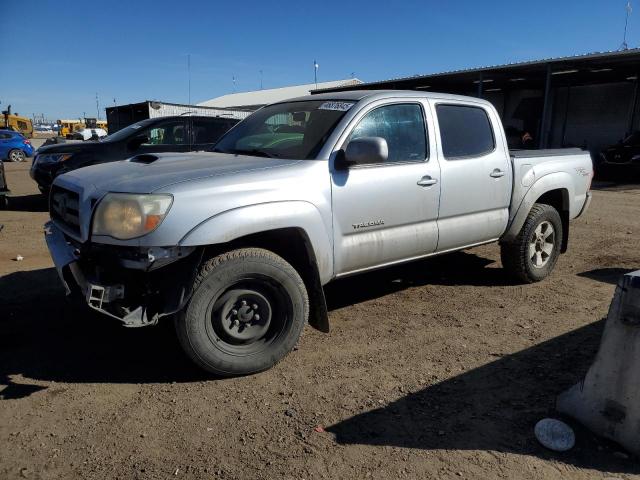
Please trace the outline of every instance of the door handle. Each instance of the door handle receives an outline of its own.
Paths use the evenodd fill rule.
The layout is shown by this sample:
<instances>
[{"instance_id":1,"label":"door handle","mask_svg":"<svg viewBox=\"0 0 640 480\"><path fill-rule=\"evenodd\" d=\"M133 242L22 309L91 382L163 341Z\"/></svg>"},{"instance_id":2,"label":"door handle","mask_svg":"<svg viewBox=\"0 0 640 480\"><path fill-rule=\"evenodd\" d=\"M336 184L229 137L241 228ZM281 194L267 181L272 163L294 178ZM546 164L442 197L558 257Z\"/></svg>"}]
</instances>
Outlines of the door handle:
<instances>
[{"instance_id":1,"label":"door handle","mask_svg":"<svg viewBox=\"0 0 640 480\"><path fill-rule=\"evenodd\" d=\"M432 176L427 175L423 177L417 182L417 185L422 186L430 186L436 184L438 180L431 177Z\"/></svg>"},{"instance_id":2,"label":"door handle","mask_svg":"<svg viewBox=\"0 0 640 480\"><path fill-rule=\"evenodd\" d=\"M505 172L497 168L496 167L490 174L491 177L495 178L499 178L505 175Z\"/></svg>"}]
</instances>

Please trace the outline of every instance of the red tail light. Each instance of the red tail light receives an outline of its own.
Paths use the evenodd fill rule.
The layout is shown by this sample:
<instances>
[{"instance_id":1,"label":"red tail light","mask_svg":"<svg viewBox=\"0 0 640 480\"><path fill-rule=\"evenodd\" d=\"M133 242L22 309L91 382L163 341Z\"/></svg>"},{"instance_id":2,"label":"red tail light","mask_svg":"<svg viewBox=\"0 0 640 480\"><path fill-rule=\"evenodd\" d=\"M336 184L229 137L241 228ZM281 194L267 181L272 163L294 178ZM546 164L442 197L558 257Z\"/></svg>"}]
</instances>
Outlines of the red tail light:
<instances>
[{"instance_id":1,"label":"red tail light","mask_svg":"<svg viewBox=\"0 0 640 480\"><path fill-rule=\"evenodd\" d=\"M26 145L29 144L31 144L30 140L26 139L22 142Z\"/></svg>"}]
</instances>

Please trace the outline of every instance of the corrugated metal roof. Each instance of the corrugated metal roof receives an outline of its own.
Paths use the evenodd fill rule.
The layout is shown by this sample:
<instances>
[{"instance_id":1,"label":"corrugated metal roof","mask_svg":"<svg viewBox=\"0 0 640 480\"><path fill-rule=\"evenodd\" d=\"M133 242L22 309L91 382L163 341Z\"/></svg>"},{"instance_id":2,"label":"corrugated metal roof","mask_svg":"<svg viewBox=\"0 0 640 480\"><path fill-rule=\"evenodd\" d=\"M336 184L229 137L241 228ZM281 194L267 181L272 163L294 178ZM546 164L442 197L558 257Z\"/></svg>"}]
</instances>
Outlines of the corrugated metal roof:
<instances>
[{"instance_id":1,"label":"corrugated metal roof","mask_svg":"<svg viewBox=\"0 0 640 480\"><path fill-rule=\"evenodd\" d=\"M200 106L226 108L248 106L260 106L310 94L311 91L316 89L316 83L299 85L271 89L267 89L230 94L219 97L196 104ZM317 84L318 89L327 89L362 84L361 80L355 78L351 79L323 82Z\"/></svg>"},{"instance_id":2,"label":"corrugated metal roof","mask_svg":"<svg viewBox=\"0 0 640 480\"><path fill-rule=\"evenodd\" d=\"M513 68L571 61L577 61L603 59L613 59L626 56L640 55L640 48L633 48L624 50L614 51L594 52L570 56L554 57L518 62L510 62L510 63L476 67L439 72L427 74L419 74L403 77L398 77L370 82L365 82L364 85L374 85L392 82L420 79L425 79L442 76L479 72L484 71ZM323 87L313 91L320 92L334 87Z\"/></svg>"}]
</instances>

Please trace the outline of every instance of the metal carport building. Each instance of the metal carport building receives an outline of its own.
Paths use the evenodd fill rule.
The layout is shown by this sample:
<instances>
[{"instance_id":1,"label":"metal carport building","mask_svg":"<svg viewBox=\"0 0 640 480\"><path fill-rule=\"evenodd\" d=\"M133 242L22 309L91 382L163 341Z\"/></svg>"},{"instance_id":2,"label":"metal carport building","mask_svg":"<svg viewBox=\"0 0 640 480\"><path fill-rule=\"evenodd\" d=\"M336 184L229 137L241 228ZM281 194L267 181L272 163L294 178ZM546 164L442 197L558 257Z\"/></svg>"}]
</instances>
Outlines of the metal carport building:
<instances>
[{"instance_id":1,"label":"metal carport building","mask_svg":"<svg viewBox=\"0 0 640 480\"><path fill-rule=\"evenodd\" d=\"M528 132L532 135L538 148L570 147L574 146L587 148L593 153L597 153L604 147L618 141L639 128L638 101L638 78L640 71L640 48L619 51L595 53L454 71L372 82L359 85L357 89L405 89L444 92L482 97L492 101L500 114L505 126ZM317 89L314 93L346 90L354 87L342 87L329 89Z\"/></svg>"}]
</instances>

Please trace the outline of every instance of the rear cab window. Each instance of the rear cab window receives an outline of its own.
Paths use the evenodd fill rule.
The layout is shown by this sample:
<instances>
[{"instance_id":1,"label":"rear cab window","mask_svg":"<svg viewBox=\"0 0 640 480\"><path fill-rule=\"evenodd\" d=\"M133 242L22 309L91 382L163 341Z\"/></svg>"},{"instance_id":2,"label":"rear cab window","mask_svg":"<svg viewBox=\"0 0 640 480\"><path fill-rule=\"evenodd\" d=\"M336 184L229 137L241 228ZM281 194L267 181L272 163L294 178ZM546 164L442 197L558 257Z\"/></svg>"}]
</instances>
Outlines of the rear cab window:
<instances>
[{"instance_id":1,"label":"rear cab window","mask_svg":"<svg viewBox=\"0 0 640 480\"><path fill-rule=\"evenodd\" d=\"M492 125L485 108L459 104L436 104L436 111L440 132L443 155L448 160L463 159L473 157L481 157L495 150L496 144Z\"/></svg>"}]
</instances>

